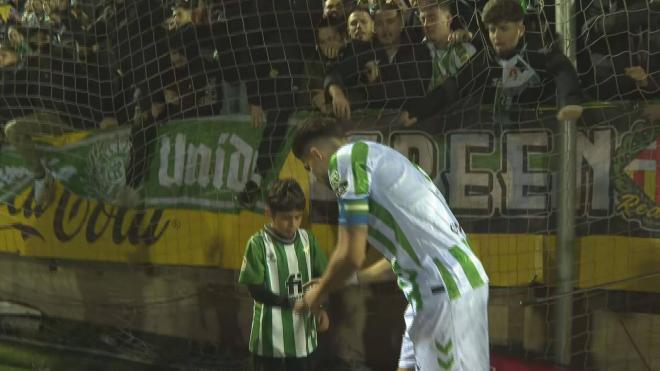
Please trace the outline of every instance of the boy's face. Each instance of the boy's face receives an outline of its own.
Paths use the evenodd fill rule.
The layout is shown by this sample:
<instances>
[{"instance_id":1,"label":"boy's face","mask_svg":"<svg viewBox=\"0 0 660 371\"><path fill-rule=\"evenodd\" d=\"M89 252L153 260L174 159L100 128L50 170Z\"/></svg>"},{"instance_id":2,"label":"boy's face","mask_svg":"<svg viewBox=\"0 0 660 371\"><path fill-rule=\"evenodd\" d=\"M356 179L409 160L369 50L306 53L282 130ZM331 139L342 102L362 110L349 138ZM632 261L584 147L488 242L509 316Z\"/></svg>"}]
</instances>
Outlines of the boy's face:
<instances>
[{"instance_id":1,"label":"boy's face","mask_svg":"<svg viewBox=\"0 0 660 371\"><path fill-rule=\"evenodd\" d=\"M300 227L303 218L304 210L292 210L294 211L280 212L273 213L269 211L269 213L271 220L271 226L275 232L283 237L288 238L293 238Z\"/></svg>"},{"instance_id":2,"label":"boy's face","mask_svg":"<svg viewBox=\"0 0 660 371\"><path fill-rule=\"evenodd\" d=\"M342 47L343 42L341 35L338 30L334 27L322 27L318 29L318 46L322 53L330 48L338 50ZM324 54L325 57L329 57L328 56Z\"/></svg>"},{"instance_id":3,"label":"boy's face","mask_svg":"<svg viewBox=\"0 0 660 371\"><path fill-rule=\"evenodd\" d=\"M396 10L386 10L380 11L375 15L375 32L379 42L385 46L397 45L400 41L403 28L403 22L398 11Z\"/></svg>"},{"instance_id":4,"label":"boy's face","mask_svg":"<svg viewBox=\"0 0 660 371\"><path fill-rule=\"evenodd\" d=\"M448 10L434 6L431 6L420 9L420 20L422 24L425 35L430 42L437 43L443 43L447 42L451 31L451 22L452 18L451 14Z\"/></svg>"},{"instance_id":5,"label":"boy's face","mask_svg":"<svg viewBox=\"0 0 660 371\"><path fill-rule=\"evenodd\" d=\"M498 56L505 56L516 48L520 40L524 36L525 28L522 22L501 22L494 24L488 24L487 27L489 35L489 38Z\"/></svg>"},{"instance_id":6,"label":"boy's face","mask_svg":"<svg viewBox=\"0 0 660 371\"><path fill-rule=\"evenodd\" d=\"M349 35L352 40L357 40L367 42L371 41L374 31L374 22L369 13L362 11L355 11L349 16L348 23L348 31Z\"/></svg>"}]
</instances>

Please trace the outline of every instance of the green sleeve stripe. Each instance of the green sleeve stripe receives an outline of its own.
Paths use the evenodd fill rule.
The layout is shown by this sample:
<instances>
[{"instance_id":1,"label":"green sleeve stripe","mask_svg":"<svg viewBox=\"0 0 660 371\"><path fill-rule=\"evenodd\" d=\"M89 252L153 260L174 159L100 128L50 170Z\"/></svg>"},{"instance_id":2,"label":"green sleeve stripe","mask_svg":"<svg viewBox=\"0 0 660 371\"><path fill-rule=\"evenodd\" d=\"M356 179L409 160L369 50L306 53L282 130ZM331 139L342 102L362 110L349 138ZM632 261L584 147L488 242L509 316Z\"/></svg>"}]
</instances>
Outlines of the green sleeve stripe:
<instances>
[{"instance_id":1,"label":"green sleeve stripe","mask_svg":"<svg viewBox=\"0 0 660 371\"><path fill-rule=\"evenodd\" d=\"M344 208L348 212L354 213L358 213L362 212L364 213L368 213L369 209L368 202L365 202L361 204L346 204Z\"/></svg>"},{"instance_id":2,"label":"green sleeve stripe","mask_svg":"<svg viewBox=\"0 0 660 371\"><path fill-rule=\"evenodd\" d=\"M446 267L437 258L433 260L440 272L443 282L448 294L449 298L453 300L460 296L460 292L458 288L457 284L453 277Z\"/></svg>"},{"instance_id":3,"label":"green sleeve stripe","mask_svg":"<svg viewBox=\"0 0 660 371\"><path fill-rule=\"evenodd\" d=\"M379 231L377 229L373 228L369 227L371 228L368 228L368 235L373 238L378 242L381 244L391 252L393 256L397 256L397 250L394 244L385 236Z\"/></svg>"},{"instance_id":4,"label":"green sleeve stripe","mask_svg":"<svg viewBox=\"0 0 660 371\"><path fill-rule=\"evenodd\" d=\"M339 173L338 172L338 168L337 153L336 153L332 155L330 159L328 171L328 175L332 174L335 172Z\"/></svg>"},{"instance_id":5,"label":"green sleeve stripe","mask_svg":"<svg viewBox=\"0 0 660 371\"><path fill-rule=\"evenodd\" d=\"M351 153L351 162L353 174L354 185L355 193L356 195L367 194L369 193L369 181L367 171L367 167L368 145L363 142L357 142L352 146Z\"/></svg>"},{"instance_id":6,"label":"green sleeve stripe","mask_svg":"<svg viewBox=\"0 0 660 371\"><path fill-rule=\"evenodd\" d=\"M484 282L477 268L472 261L468 255L458 246L455 246L449 249L450 254L454 257L461 266L465 273L471 286L475 288L482 286Z\"/></svg>"},{"instance_id":7,"label":"green sleeve stripe","mask_svg":"<svg viewBox=\"0 0 660 371\"><path fill-rule=\"evenodd\" d=\"M371 199L369 206L370 214L377 218L394 231L398 243L418 266L421 266L421 261L412 247L404 233L388 210Z\"/></svg>"}]
</instances>

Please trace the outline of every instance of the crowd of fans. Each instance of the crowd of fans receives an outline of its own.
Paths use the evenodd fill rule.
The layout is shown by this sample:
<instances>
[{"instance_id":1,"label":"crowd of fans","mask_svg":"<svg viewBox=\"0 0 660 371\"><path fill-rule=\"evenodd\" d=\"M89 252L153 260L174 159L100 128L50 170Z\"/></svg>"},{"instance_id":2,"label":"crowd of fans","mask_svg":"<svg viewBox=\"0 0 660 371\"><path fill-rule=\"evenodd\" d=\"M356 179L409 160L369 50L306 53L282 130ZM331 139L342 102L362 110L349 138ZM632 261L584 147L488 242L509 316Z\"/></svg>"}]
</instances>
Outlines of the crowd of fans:
<instances>
[{"instance_id":1,"label":"crowd of fans","mask_svg":"<svg viewBox=\"0 0 660 371\"><path fill-rule=\"evenodd\" d=\"M259 191L259 184L272 167L272 155L280 150L291 114L298 110L314 110L348 120L353 110L362 108L400 110L400 124L410 126L437 115L458 102L492 105L496 120L511 121L506 112L519 106L558 105L561 119L579 118L583 100L651 99L660 96L660 1L584 0L578 3L579 47L577 71L558 48L542 2L531 0L188 0L6 0L0 7L0 70L2 87L0 113L4 136L25 159L35 178L35 197L38 203L48 202L52 183L31 139L38 134L55 135L72 131L131 124L133 146L124 199L133 199L145 173L150 144L155 141L158 126L170 120L248 111L253 126L265 130L255 174L238 200L249 205Z\"/></svg>"}]
</instances>

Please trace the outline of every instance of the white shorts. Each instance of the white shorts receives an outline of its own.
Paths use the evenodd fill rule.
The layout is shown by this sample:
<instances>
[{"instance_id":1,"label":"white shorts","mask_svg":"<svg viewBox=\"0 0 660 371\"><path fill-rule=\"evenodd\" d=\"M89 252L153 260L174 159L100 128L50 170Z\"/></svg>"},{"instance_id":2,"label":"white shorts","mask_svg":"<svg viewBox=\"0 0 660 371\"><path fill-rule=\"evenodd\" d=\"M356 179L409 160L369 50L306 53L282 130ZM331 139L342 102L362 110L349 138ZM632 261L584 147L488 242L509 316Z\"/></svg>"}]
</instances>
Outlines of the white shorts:
<instances>
[{"instance_id":1,"label":"white shorts","mask_svg":"<svg viewBox=\"0 0 660 371\"><path fill-rule=\"evenodd\" d=\"M410 327L406 326L406 331L413 343L416 368L422 371L490 371L489 360L488 321L487 313L488 294L488 284L484 285L462 294L459 298L450 301L447 293L443 290L434 294L423 295L423 306L414 313L414 318Z\"/></svg>"},{"instance_id":2,"label":"white shorts","mask_svg":"<svg viewBox=\"0 0 660 371\"><path fill-rule=\"evenodd\" d=\"M409 335L409 329L411 328L414 318L415 313L413 307L409 304L406 308L404 315L405 329L403 334L401 347L398 365L398 368L405 369L415 369L416 367L414 348L412 341Z\"/></svg>"}]
</instances>

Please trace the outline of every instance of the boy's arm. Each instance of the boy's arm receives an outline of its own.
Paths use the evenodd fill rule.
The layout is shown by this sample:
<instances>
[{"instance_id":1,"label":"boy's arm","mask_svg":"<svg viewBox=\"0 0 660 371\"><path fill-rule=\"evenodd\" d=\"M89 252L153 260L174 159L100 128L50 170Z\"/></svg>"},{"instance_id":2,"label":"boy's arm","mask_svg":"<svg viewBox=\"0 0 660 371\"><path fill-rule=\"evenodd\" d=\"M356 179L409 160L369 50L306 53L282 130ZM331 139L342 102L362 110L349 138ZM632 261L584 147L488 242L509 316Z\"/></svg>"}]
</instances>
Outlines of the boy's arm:
<instances>
[{"instance_id":1,"label":"boy's arm","mask_svg":"<svg viewBox=\"0 0 660 371\"><path fill-rule=\"evenodd\" d=\"M252 297L255 301L263 304L269 306L275 306L283 308L291 308L293 304L287 296L283 295L278 295L274 293L269 290L263 285L248 285L248 289Z\"/></svg>"}]
</instances>

